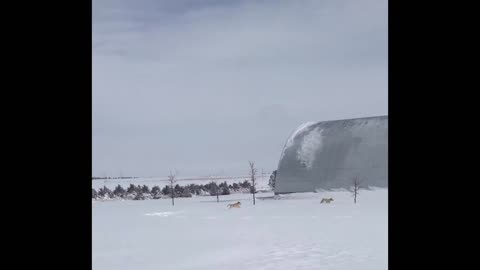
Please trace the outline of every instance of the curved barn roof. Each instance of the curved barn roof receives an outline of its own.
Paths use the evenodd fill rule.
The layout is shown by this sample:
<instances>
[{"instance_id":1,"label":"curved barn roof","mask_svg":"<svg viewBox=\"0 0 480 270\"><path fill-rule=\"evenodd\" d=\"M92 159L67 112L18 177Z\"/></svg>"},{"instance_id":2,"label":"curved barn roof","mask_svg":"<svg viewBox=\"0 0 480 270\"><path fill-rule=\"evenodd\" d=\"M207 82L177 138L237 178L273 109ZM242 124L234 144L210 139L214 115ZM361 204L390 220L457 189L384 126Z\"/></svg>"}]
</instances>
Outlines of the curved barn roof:
<instances>
[{"instance_id":1,"label":"curved barn roof","mask_svg":"<svg viewBox=\"0 0 480 270\"><path fill-rule=\"evenodd\" d=\"M319 189L344 188L349 187L353 177L361 177L365 186L387 187L388 165L388 115L362 118L316 122L308 122L301 125L293 132L287 140L281 155L276 176L275 193L301 192L312 191Z\"/></svg>"}]
</instances>

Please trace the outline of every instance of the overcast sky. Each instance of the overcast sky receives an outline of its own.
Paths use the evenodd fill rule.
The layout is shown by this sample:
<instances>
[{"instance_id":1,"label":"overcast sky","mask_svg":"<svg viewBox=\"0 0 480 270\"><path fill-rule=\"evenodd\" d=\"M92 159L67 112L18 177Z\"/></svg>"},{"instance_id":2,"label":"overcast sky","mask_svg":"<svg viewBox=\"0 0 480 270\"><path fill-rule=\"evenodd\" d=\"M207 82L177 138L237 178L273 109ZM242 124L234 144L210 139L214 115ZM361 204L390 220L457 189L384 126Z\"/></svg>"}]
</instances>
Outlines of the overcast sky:
<instances>
[{"instance_id":1,"label":"overcast sky","mask_svg":"<svg viewBox=\"0 0 480 270\"><path fill-rule=\"evenodd\" d=\"M387 68L387 0L237 0L93 0L93 176L166 176L170 169L177 169L180 177L216 174L242 175L248 172L248 160L254 160L258 167L270 171L276 168L285 141L292 131L303 122L386 115L388 107Z\"/></svg>"}]
</instances>

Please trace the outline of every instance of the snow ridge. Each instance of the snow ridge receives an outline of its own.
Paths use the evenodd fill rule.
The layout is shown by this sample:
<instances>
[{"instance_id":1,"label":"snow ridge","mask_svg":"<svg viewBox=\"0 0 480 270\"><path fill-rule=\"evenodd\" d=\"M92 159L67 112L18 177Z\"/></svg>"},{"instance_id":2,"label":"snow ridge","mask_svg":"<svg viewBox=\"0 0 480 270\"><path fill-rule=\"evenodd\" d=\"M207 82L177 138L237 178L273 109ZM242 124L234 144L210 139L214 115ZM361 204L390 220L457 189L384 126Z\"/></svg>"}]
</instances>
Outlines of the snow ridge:
<instances>
[{"instance_id":1,"label":"snow ridge","mask_svg":"<svg viewBox=\"0 0 480 270\"><path fill-rule=\"evenodd\" d=\"M302 143L300 147L297 152L297 157L306 167L309 171L312 167L313 163L315 159L315 154L322 146L322 135L323 129L319 130L319 128L317 127L304 136Z\"/></svg>"},{"instance_id":2,"label":"snow ridge","mask_svg":"<svg viewBox=\"0 0 480 270\"><path fill-rule=\"evenodd\" d=\"M282 151L281 157L280 160L282 160L285 154L285 152L288 148L292 146L295 138L298 135L304 132L307 128L316 123L317 122L311 121L301 124L297 129L294 130L287 140L287 141Z\"/></svg>"}]
</instances>

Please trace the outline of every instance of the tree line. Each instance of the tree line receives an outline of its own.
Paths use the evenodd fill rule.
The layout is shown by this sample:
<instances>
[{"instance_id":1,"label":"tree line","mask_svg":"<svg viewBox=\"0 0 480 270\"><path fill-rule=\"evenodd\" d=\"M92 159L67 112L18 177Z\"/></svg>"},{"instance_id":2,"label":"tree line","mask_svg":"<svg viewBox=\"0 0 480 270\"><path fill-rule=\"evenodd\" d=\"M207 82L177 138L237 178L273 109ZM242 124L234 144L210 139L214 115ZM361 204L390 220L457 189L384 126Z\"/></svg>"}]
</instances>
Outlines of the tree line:
<instances>
[{"instance_id":1,"label":"tree line","mask_svg":"<svg viewBox=\"0 0 480 270\"><path fill-rule=\"evenodd\" d=\"M112 190L105 186L96 190L92 188L92 199L130 199L134 200L155 199L166 198L177 197L192 197L193 195L202 196L213 196L228 195L232 193L253 193L253 186L249 181L245 180L246 181L230 184L225 181L219 184L213 181L207 184L190 184L182 186L178 184L174 185L165 185L162 189L160 186L156 185L151 188L146 185L138 185L130 184L126 189L120 185L118 185Z\"/></svg>"}]
</instances>

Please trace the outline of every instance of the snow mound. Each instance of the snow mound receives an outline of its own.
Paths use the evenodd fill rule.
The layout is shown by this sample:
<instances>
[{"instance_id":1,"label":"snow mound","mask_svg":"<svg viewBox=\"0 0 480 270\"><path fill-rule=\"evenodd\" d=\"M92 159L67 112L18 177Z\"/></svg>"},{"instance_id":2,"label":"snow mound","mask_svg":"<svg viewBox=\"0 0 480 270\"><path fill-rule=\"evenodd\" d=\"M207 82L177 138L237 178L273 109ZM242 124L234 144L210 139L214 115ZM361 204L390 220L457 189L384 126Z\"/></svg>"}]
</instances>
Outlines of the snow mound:
<instances>
[{"instance_id":1,"label":"snow mound","mask_svg":"<svg viewBox=\"0 0 480 270\"><path fill-rule=\"evenodd\" d=\"M179 213L177 212L158 212L154 213L147 213L144 215L149 216L155 216L166 217Z\"/></svg>"}]
</instances>

